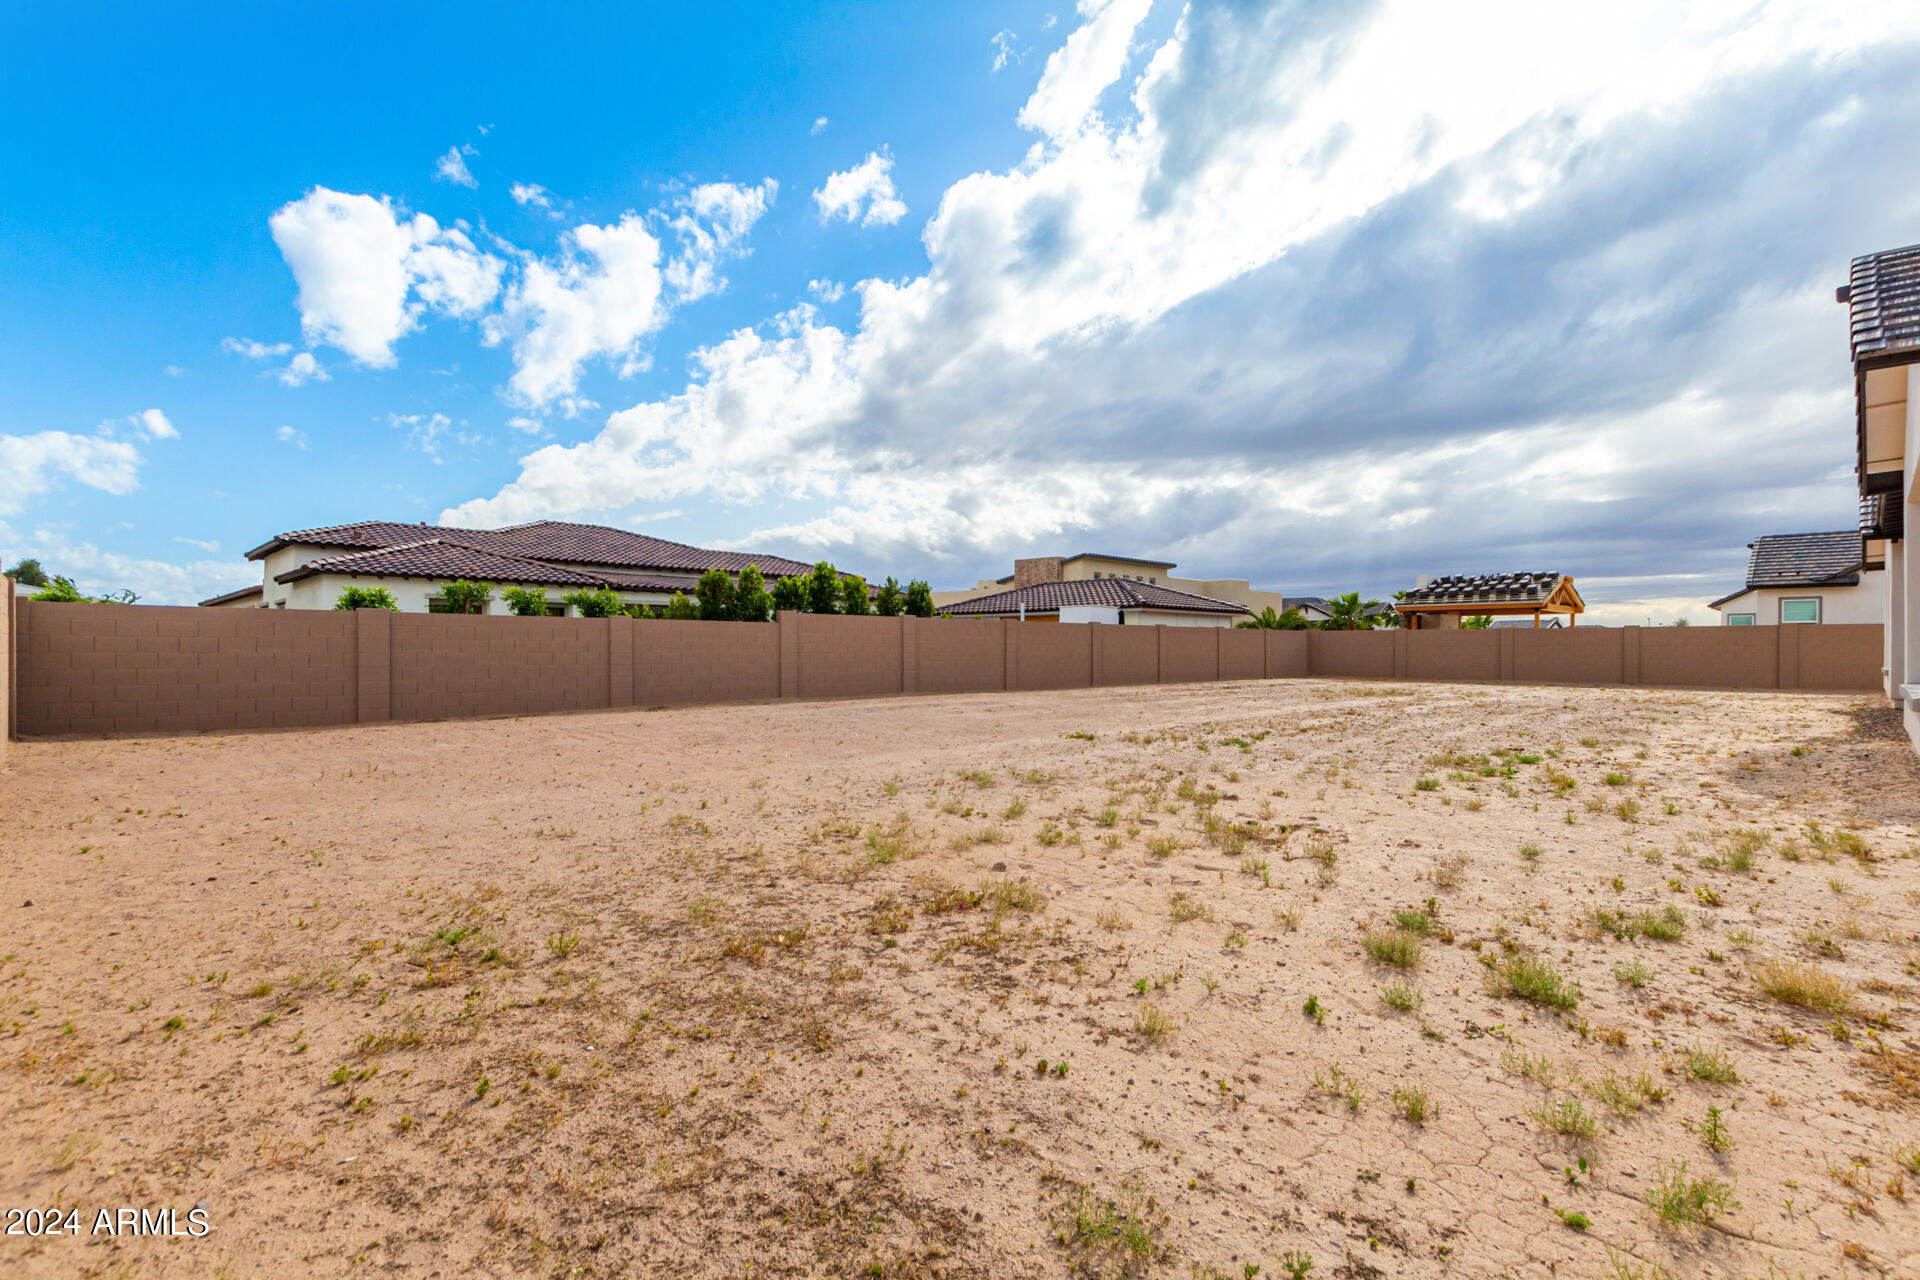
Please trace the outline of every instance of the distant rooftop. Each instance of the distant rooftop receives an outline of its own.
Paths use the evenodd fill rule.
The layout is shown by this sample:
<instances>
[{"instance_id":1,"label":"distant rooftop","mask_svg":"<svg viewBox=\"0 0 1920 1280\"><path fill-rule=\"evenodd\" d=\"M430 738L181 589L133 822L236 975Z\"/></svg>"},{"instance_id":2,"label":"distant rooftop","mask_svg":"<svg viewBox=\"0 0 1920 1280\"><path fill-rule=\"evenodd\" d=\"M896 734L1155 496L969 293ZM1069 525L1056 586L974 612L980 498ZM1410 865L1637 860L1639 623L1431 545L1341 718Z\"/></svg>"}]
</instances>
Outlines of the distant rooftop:
<instances>
[{"instance_id":1,"label":"distant rooftop","mask_svg":"<svg viewBox=\"0 0 1920 1280\"><path fill-rule=\"evenodd\" d=\"M1835 531L1762 536L1750 544L1751 552L1746 584L1749 589L1763 587L1788 587L1815 584L1849 585L1857 583L1861 559L1860 535L1856 529Z\"/></svg>"},{"instance_id":2,"label":"distant rooftop","mask_svg":"<svg viewBox=\"0 0 1920 1280\"><path fill-rule=\"evenodd\" d=\"M1858 257L1852 261L1849 284L1842 290L1840 300L1849 304L1852 357L1857 364L1865 358L1911 349L1920 349L1920 244Z\"/></svg>"},{"instance_id":3,"label":"distant rooftop","mask_svg":"<svg viewBox=\"0 0 1920 1280\"><path fill-rule=\"evenodd\" d=\"M1038 583L945 606L939 612L953 616L1018 615L1023 605L1028 613L1054 613L1064 606L1093 606L1126 609L1142 608L1193 612L1247 614L1245 606L1126 578L1100 578Z\"/></svg>"}]
</instances>

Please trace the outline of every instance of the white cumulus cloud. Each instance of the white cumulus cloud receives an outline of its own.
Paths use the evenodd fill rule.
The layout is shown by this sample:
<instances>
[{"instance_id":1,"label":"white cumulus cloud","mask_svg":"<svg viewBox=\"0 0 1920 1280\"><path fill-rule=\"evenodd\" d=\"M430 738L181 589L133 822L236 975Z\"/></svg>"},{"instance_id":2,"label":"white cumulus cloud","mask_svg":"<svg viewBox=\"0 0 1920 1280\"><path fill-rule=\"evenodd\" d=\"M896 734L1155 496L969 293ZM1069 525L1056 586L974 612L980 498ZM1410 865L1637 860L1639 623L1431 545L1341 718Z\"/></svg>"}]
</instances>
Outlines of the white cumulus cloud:
<instances>
[{"instance_id":1,"label":"white cumulus cloud","mask_svg":"<svg viewBox=\"0 0 1920 1280\"><path fill-rule=\"evenodd\" d=\"M156 408L149 408L134 416L131 421L150 439L178 439L178 431L163 412Z\"/></svg>"},{"instance_id":2,"label":"white cumulus cloud","mask_svg":"<svg viewBox=\"0 0 1920 1280\"><path fill-rule=\"evenodd\" d=\"M1868 24L1818 3L1642 0L1586 10L1494 0L1469 5L1263 6L1192 0L1171 34L1136 52L1144 2L1087 0L1020 117L1045 139L1010 166L951 184L925 232L923 274L857 283L859 320L843 329L803 305L698 350L684 390L613 413L595 436L531 450L513 481L442 516L484 523L622 510L695 496L728 503L806 503L738 540L971 567L1082 534L1179 556L1194 570L1288 573L1290 591L1370 573L1402 586L1414 572L1479 572L1545 564L1607 579L1620 599L1666 599L1655 578L1679 554L1737 570L1744 543L1768 528L1847 519L1850 384L1831 376L1846 336L1831 300L1848 249L1905 243L1914 185L1878 165L1920 100L1920 9ZM822 219L873 220L876 201L896 201L887 155L876 152L814 193ZM1877 197L1810 208L1803 193L1871 177ZM1141 66L1123 104L1101 111L1137 53Z\"/></svg>"},{"instance_id":3,"label":"white cumulus cloud","mask_svg":"<svg viewBox=\"0 0 1920 1280\"><path fill-rule=\"evenodd\" d=\"M471 189L478 185L466 162L466 156L478 153L472 146L453 146L436 161L434 179Z\"/></svg>"},{"instance_id":4,"label":"white cumulus cloud","mask_svg":"<svg viewBox=\"0 0 1920 1280\"><path fill-rule=\"evenodd\" d=\"M813 196L823 222L841 219L867 226L895 224L907 213L907 206L899 199L891 175L893 159L885 149L869 154L861 163L848 170L831 173L821 188L814 191Z\"/></svg>"},{"instance_id":5,"label":"white cumulus cloud","mask_svg":"<svg viewBox=\"0 0 1920 1280\"><path fill-rule=\"evenodd\" d=\"M280 357L292 351L292 345L284 342L269 344L247 339L229 337L222 340L222 349L251 360L261 360Z\"/></svg>"},{"instance_id":6,"label":"white cumulus cloud","mask_svg":"<svg viewBox=\"0 0 1920 1280\"><path fill-rule=\"evenodd\" d=\"M99 435L87 436L54 430L25 435L0 435L0 515L16 514L25 509L28 500L47 494L62 477L110 494L123 495L136 490L142 458L134 444Z\"/></svg>"},{"instance_id":7,"label":"white cumulus cloud","mask_svg":"<svg viewBox=\"0 0 1920 1280\"><path fill-rule=\"evenodd\" d=\"M1100 95L1121 76L1128 60L1132 35L1151 7L1151 0L1081 0L1079 11L1087 22L1070 35L1065 45L1050 56L1036 90L1019 115L1020 124L1058 139L1073 134L1090 120ZM1003 47L997 70L1006 55Z\"/></svg>"},{"instance_id":8,"label":"white cumulus cloud","mask_svg":"<svg viewBox=\"0 0 1920 1280\"><path fill-rule=\"evenodd\" d=\"M511 198L519 205L535 207L552 212L554 202L550 192L539 184L514 182L509 187Z\"/></svg>"},{"instance_id":9,"label":"white cumulus cloud","mask_svg":"<svg viewBox=\"0 0 1920 1280\"><path fill-rule=\"evenodd\" d=\"M506 292L499 310L486 318L482 327L488 344L510 343L516 367L508 386L518 401L537 407L576 390L582 364L595 357L617 359L628 372L638 368L640 340L663 322L661 245L639 216L630 213L611 226L579 225L564 237L561 254L552 260L526 255L521 258L519 277Z\"/></svg>"},{"instance_id":10,"label":"white cumulus cloud","mask_svg":"<svg viewBox=\"0 0 1920 1280\"><path fill-rule=\"evenodd\" d=\"M718 275L718 267L727 259L745 254L744 241L755 224L765 213L778 191L778 182L770 178L752 187L723 182L696 185L684 198L670 224L682 243L681 251L665 266L665 280L682 301L692 301L725 288L725 280Z\"/></svg>"},{"instance_id":11,"label":"white cumulus cloud","mask_svg":"<svg viewBox=\"0 0 1920 1280\"><path fill-rule=\"evenodd\" d=\"M270 230L299 287L297 303L307 341L336 347L366 366L389 367L395 363L393 344L418 326L420 313L429 308L457 317L474 317L498 295L503 266L498 258L478 250L463 229L442 226L426 213L407 217L388 200L317 187L278 210L269 220Z\"/></svg>"},{"instance_id":12,"label":"white cumulus cloud","mask_svg":"<svg viewBox=\"0 0 1920 1280\"><path fill-rule=\"evenodd\" d=\"M328 381L331 377L310 352L302 351L294 355L287 365L278 374L279 381L290 387L298 387L309 381Z\"/></svg>"}]
</instances>

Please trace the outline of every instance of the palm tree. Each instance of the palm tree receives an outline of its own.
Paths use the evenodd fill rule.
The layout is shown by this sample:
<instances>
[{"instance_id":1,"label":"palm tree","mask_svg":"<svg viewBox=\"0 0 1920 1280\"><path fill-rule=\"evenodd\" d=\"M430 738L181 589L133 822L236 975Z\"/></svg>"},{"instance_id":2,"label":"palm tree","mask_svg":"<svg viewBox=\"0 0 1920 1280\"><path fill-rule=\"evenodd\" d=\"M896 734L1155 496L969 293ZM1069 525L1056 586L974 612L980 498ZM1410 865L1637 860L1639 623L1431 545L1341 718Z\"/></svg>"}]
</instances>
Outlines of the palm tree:
<instances>
[{"instance_id":1,"label":"palm tree","mask_svg":"<svg viewBox=\"0 0 1920 1280\"><path fill-rule=\"evenodd\" d=\"M1282 612L1276 612L1272 606L1267 606L1258 614L1242 620L1236 624L1239 629L1268 629L1291 630L1305 629L1310 625L1298 607L1290 607Z\"/></svg>"},{"instance_id":2,"label":"palm tree","mask_svg":"<svg viewBox=\"0 0 1920 1280\"><path fill-rule=\"evenodd\" d=\"M1329 601L1329 618L1320 625L1323 630L1367 630L1383 624L1379 622L1381 602L1374 600L1362 601L1358 592L1350 592ZM1394 615L1389 611L1385 616L1391 620Z\"/></svg>"}]
</instances>

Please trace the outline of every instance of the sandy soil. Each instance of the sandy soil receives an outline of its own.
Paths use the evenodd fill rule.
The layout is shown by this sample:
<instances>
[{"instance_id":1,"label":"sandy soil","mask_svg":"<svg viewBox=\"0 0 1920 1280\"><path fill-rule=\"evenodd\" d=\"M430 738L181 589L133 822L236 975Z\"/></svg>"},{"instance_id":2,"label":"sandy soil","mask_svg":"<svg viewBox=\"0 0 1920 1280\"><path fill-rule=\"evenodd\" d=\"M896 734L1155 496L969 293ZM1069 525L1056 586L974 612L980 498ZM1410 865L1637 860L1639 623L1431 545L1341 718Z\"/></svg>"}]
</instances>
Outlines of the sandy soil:
<instances>
[{"instance_id":1,"label":"sandy soil","mask_svg":"<svg viewBox=\"0 0 1920 1280\"><path fill-rule=\"evenodd\" d=\"M1920 1276L1919 770L1905 744L1862 733L1862 700L1817 696L1295 682L701 709L263 735L19 746L4 780L0 837L9 865L0 919L0 1207L156 1208L207 1209L206 1238L0 1236L0 1275L47 1276L1252 1276Z\"/></svg>"}]
</instances>

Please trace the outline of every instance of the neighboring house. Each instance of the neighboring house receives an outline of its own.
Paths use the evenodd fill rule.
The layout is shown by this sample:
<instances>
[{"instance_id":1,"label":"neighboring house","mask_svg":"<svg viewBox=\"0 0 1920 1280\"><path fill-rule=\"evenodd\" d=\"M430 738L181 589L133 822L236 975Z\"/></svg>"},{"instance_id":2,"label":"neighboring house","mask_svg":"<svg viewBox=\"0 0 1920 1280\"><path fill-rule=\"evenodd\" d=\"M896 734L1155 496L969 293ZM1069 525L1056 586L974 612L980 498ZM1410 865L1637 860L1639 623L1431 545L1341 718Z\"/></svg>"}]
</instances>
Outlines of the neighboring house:
<instances>
[{"instance_id":1,"label":"neighboring house","mask_svg":"<svg viewBox=\"0 0 1920 1280\"><path fill-rule=\"evenodd\" d=\"M1036 583L940 607L939 613L955 618L978 617L1023 618L1028 621L1130 625L1230 627L1250 612L1245 606L1118 576Z\"/></svg>"},{"instance_id":2,"label":"neighboring house","mask_svg":"<svg viewBox=\"0 0 1920 1280\"><path fill-rule=\"evenodd\" d=\"M1768 535L1748 544L1751 552L1744 588L1711 602L1710 607L1720 612L1724 626L1837 623L1880 623L1886 617L1882 570L1866 570L1862 563L1860 534L1852 529L1832 532Z\"/></svg>"},{"instance_id":3,"label":"neighboring house","mask_svg":"<svg viewBox=\"0 0 1920 1280\"><path fill-rule=\"evenodd\" d=\"M1282 614L1289 608L1298 609L1304 620L1315 625L1329 620L1332 616L1331 608L1328 599L1321 597L1283 597L1281 604L1276 610Z\"/></svg>"},{"instance_id":4,"label":"neighboring house","mask_svg":"<svg viewBox=\"0 0 1920 1280\"><path fill-rule=\"evenodd\" d=\"M1848 284L1837 291L1838 300L1849 305L1851 350L1856 390L1857 475L1860 495L1860 561L1867 570L1879 569L1883 580L1883 668L1886 695L1901 702L1904 724L1915 745L1920 748L1920 559L1904 548L1904 527L1920 496L1920 400L1910 374L1920 359L1920 244L1854 259Z\"/></svg>"},{"instance_id":5,"label":"neighboring house","mask_svg":"<svg viewBox=\"0 0 1920 1280\"><path fill-rule=\"evenodd\" d=\"M1534 628L1540 627L1542 615L1564 616L1571 627L1585 606L1571 576L1554 572L1523 572L1500 574L1423 577L1394 604L1403 627L1414 629L1458 629L1465 617L1531 615Z\"/></svg>"},{"instance_id":6,"label":"neighboring house","mask_svg":"<svg viewBox=\"0 0 1920 1280\"><path fill-rule=\"evenodd\" d=\"M1256 613L1268 606L1283 612L1287 603L1280 592L1252 588L1248 579L1195 579L1172 576L1175 562L1093 553L1082 553L1065 557L1039 557L1015 560L1015 572L1003 578L977 581L975 587L934 593L936 608L1039 583L1117 579L1166 588L1241 606Z\"/></svg>"},{"instance_id":7,"label":"neighboring house","mask_svg":"<svg viewBox=\"0 0 1920 1280\"><path fill-rule=\"evenodd\" d=\"M623 602L663 606L677 593L692 594L702 573L715 567L735 576L749 564L757 565L767 581L811 572L811 566L781 557L702 549L605 526L543 521L491 530L452 529L422 524L373 521L282 533L246 554L262 564L263 585L201 601L202 606L331 609L345 587L385 587L405 612L442 612L441 591L447 583L462 578L487 582L497 587L487 612L508 612L498 589L515 586L546 589L551 613L565 612L562 597L575 590L611 589Z\"/></svg>"}]
</instances>

